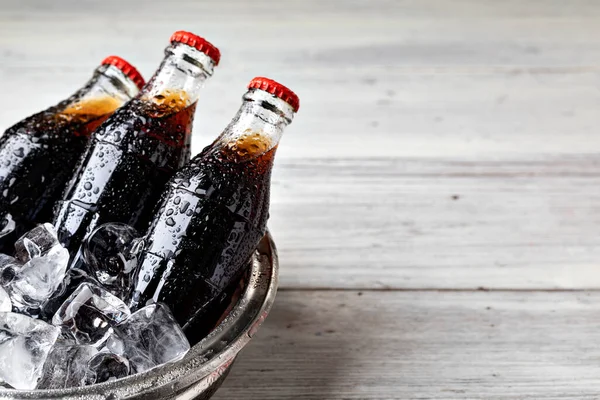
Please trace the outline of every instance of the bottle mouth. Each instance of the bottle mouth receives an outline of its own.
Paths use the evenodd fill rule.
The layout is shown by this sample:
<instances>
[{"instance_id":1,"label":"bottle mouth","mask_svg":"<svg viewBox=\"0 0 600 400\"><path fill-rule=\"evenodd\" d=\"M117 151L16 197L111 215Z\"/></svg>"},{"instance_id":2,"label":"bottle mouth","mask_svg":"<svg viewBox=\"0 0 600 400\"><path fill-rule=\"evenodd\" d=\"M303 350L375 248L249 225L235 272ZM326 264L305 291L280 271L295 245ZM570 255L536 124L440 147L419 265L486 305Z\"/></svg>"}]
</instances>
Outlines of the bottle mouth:
<instances>
[{"instance_id":1,"label":"bottle mouth","mask_svg":"<svg viewBox=\"0 0 600 400\"><path fill-rule=\"evenodd\" d=\"M183 69L181 70L192 76L195 76L200 74L204 74L208 76L212 76L214 72L214 69L217 65L214 59L205 53L195 48L184 43L174 42L165 49L165 54L174 56L181 59L190 65L190 68Z\"/></svg>"},{"instance_id":2,"label":"bottle mouth","mask_svg":"<svg viewBox=\"0 0 600 400\"><path fill-rule=\"evenodd\" d=\"M181 43L191 47L205 54L212 59L215 66L219 64L220 59L221 55L219 49L211 43L205 39L201 37L190 32L184 31L177 31L172 35L170 39L171 43Z\"/></svg>"},{"instance_id":3,"label":"bottle mouth","mask_svg":"<svg viewBox=\"0 0 600 400\"><path fill-rule=\"evenodd\" d=\"M294 111L294 112L298 112L300 103L299 98L292 90L280 83L276 81L269 78L263 77L254 77L250 82L248 86L249 89L258 89L266 92L284 101L290 105Z\"/></svg>"},{"instance_id":4,"label":"bottle mouth","mask_svg":"<svg viewBox=\"0 0 600 400\"><path fill-rule=\"evenodd\" d=\"M128 76L120 69L116 66L111 64L102 64L96 71L96 73L99 73L105 76L116 89L130 99L136 96L140 91L140 87Z\"/></svg>"},{"instance_id":5,"label":"bottle mouth","mask_svg":"<svg viewBox=\"0 0 600 400\"><path fill-rule=\"evenodd\" d=\"M255 88L251 88L243 95L243 101L254 104L269 112L265 113L259 113L257 116L267 123L276 123L280 116L286 121L287 125L292 122L295 112L292 105L278 97L266 91Z\"/></svg>"},{"instance_id":6,"label":"bottle mouth","mask_svg":"<svg viewBox=\"0 0 600 400\"><path fill-rule=\"evenodd\" d=\"M115 67L121 71L125 76L132 80L135 85L141 90L145 83L144 79L140 72L131 64L124 59L118 56L113 55L106 58L102 61L101 65L111 65Z\"/></svg>"}]
</instances>

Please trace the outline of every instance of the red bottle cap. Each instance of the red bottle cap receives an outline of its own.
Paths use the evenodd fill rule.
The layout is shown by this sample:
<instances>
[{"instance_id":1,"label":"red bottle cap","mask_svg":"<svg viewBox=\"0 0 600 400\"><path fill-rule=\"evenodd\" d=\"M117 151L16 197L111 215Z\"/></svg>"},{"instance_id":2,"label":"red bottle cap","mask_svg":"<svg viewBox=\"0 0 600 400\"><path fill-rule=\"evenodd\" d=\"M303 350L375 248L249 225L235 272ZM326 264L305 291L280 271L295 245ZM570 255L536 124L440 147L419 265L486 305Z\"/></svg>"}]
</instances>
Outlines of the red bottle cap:
<instances>
[{"instance_id":1,"label":"red bottle cap","mask_svg":"<svg viewBox=\"0 0 600 400\"><path fill-rule=\"evenodd\" d=\"M205 39L192 33L184 31L177 31L172 35L170 39L171 43L176 42L185 44L195 48L200 51L204 53L208 56L214 61L215 65L218 65L220 60L220 52L218 48L213 45Z\"/></svg>"},{"instance_id":2,"label":"red bottle cap","mask_svg":"<svg viewBox=\"0 0 600 400\"><path fill-rule=\"evenodd\" d=\"M136 68L128 62L122 58L117 56L110 56L102 61L101 65L113 65L119 69L136 84L136 85L140 90L144 86L145 80Z\"/></svg>"},{"instance_id":3,"label":"red bottle cap","mask_svg":"<svg viewBox=\"0 0 600 400\"><path fill-rule=\"evenodd\" d=\"M268 78L262 77L256 77L251 80L248 86L249 89L257 89L265 91L283 100L292 106L294 112L297 112L299 108L299 99L297 95L291 90L285 86L275 81Z\"/></svg>"}]
</instances>

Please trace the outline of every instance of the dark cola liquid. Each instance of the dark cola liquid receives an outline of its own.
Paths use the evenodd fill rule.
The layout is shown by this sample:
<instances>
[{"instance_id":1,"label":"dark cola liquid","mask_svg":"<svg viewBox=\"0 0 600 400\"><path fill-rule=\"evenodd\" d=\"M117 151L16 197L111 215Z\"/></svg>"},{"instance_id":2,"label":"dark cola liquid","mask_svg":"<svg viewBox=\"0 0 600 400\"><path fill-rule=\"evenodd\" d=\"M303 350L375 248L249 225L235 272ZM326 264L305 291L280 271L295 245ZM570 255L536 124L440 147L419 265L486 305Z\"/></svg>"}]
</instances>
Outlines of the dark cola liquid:
<instances>
[{"instance_id":1,"label":"dark cola liquid","mask_svg":"<svg viewBox=\"0 0 600 400\"><path fill-rule=\"evenodd\" d=\"M212 325L210 320L221 315L214 309L224 304L229 293L247 268L250 257L265 232L268 215L270 188L270 176L275 147L256 157L249 157L244 152L244 145L254 146L247 137L243 146L238 142L234 149L226 146L215 150L206 150L194 159L191 164L176 174L163 196L161 207L149 231L147 242L132 289L130 305L135 309L144 306L149 300L164 302L171 308L175 317L189 336L194 334L195 327Z\"/></svg>"},{"instance_id":2,"label":"dark cola liquid","mask_svg":"<svg viewBox=\"0 0 600 400\"><path fill-rule=\"evenodd\" d=\"M38 223L48 222L52 216L52 208L71 177L77 161L87 145L90 133L109 117L120 104L118 100L107 96L79 101L74 97L59 105L25 119L8 129L0 139L0 252L12 254L14 241L22 234L32 228Z\"/></svg>"},{"instance_id":3,"label":"dark cola liquid","mask_svg":"<svg viewBox=\"0 0 600 400\"><path fill-rule=\"evenodd\" d=\"M85 237L98 226L108 222L121 222L135 227L142 233L148 228L156 205L165 186L176 170L189 160L192 123L196 104L185 107L185 97L173 94L156 99L158 103L135 99L120 109L94 133L94 138L79 165L77 174L71 181L64 195L64 200L57 204L54 221L59 240L69 251L72 257L63 285L42 307L42 317L49 319L67 297L82 283L94 279L81 256L80 248Z\"/></svg>"},{"instance_id":4,"label":"dark cola liquid","mask_svg":"<svg viewBox=\"0 0 600 400\"><path fill-rule=\"evenodd\" d=\"M77 253L86 235L99 225L108 222L124 222L144 232L148 227L152 210L155 206L165 185L177 169L189 160L190 135L195 107L195 103L188 107L180 106L184 100L171 99L160 104L136 99L119 110L95 132L93 140L81 161L76 175L65 192L64 200L58 205L54 220L60 240L69 250L72 256Z\"/></svg>"}]
</instances>

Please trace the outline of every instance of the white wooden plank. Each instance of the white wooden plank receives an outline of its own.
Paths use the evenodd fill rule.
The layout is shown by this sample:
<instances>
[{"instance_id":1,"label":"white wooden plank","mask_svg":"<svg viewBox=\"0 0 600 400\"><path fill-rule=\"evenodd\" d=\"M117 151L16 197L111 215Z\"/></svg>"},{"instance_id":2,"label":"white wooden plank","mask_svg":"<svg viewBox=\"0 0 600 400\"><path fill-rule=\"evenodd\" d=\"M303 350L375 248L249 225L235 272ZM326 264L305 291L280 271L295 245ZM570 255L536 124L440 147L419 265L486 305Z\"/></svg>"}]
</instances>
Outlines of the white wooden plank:
<instances>
[{"instance_id":1,"label":"white wooden plank","mask_svg":"<svg viewBox=\"0 0 600 400\"><path fill-rule=\"evenodd\" d=\"M239 99L248 80L255 75L269 75L289 85L301 95L302 107L280 152L280 157L462 156L597 151L600 146L594 131L598 125L600 46L595 39L600 33L600 3L588 1L458 1L325 1L279 2L272 0L253 2L183 1L166 4L135 1L68 1L51 3L38 1L8 3L0 10L0 89L12 95L0 98L0 128L67 95L84 81L98 62L109 53L117 53L131 60L149 77L158 64L170 33L183 27L201 33L221 47L223 60L200 102L193 150L198 151L224 127L239 105Z\"/></svg>"},{"instance_id":2,"label":"white wooden plank","mask_svg":"<svg viewBox=\"0 0 600 400\"><path fill-rule=\"evenodd\" d=\"M12 34L0 36L2 43L15 50L19 63L35 66L39 61L34 56L41 51L50 64L65 65L64 56L71 56L72 46L84 47L82 53L103 55L102 49L110 43L119 51L130 50L132 54L149 55L142 60L154 60L154 56L146 49L159 49L166 36L176 29L188 29L202 32L228 51L268 58L273 62L290 65L300 62L339 66L348 63L363 65L527 65L532 66L597 64L600 57L600 45L594 40L600 29L596 23L600 13L598 2L586 0L565 2L558 0L517 1L443 1L437 0L415 1L366 0L358 1L322 1L316 0L279 2L275 0L257 1L208 1L180 0L167 3L137 1L83 1L71 0L56 2L36 1L4 2L0 16L3 31ZM47 46L39 50L40 26ZM19 35L19 41L10 40L13 35Z\"/></svg>"},{"instance_id":3,"label":"white wooden plank","mask_svg":"<svg viewBox=\"0 0 600 400\"><path fill-rule=\"evenodd\" d=\"M600 386L600 350L597 344L597 317L600 298L599 293L388 292L308 292L285 292L279 294L272 313L254 339L243 352L215 399L263 400L288 399L341 400L442 399L597 399Z\"/></svg>"},{"instance_id":4,"label":"white wooden plank","mask_svg":"<svg viewBox=\"0 0 600 400\"><path fill-rule=\"evenodd\" d=\"M600 124L599 53L596 49L598 2L503 2L487 1L359 2L180 2L179 7L135 2L12 2L0 10L0 88L8 95L0 97L0 129L66 95L88 77L94 65L110 51L129 57L148 74L155 68L169 34L180 27L200 32L223 48L223 62L199 103L193 150L198 151L222 129L238 106L246 80L257 74L273 75L298 91L302 99L301 110L282 143L275 168L271 225L281 252L283 285L287 287L498 288L556 288L599 287L596 230L598 223L595 156L585 156L600 151L597 128ZM521 46L536 46L539 51L523 52ZM442 56L437 46L448 50ZM562 175L565 168L572 176Z\"/></svg>"},{"instance_id":5,"label":"white wooden plank","mask_svg":"<svg viewBox=\"0 0 600 400\"><path fill-rule=\"evenodd\" d=\"M598 123L600 64L600 3L586 0L388 1L186 1L167 2L66 0L60 2L36 1L2 2L0 14L0 129L72 92L105 55L115 53L128 58L148 76L155 69L170 32L185 28L206 36L223 50L223 61L201 98L195 132L194 152L202 149L232 117L246 82L254 75L269 75L289 85L301 95L302 109L281 146L274 177L271 226L280 250L282 287L291 288L579 289L600 287L597 229L599 222ZM241 358L216 399L590 399L598 397L600 355L595 340L598 293L414 291L285 291L281 292L271 316Z\"/></svg>"},{"instance_id":6,"label":"white wooden plank","mask_svg":"<svg viewBox=\"0 0 600 400\"><path fill-rule=\"evenodd\" d=\"M600 288L600 239L597 233L600 222L600 160L595 156L575 156L501 161L487 161L394 159L300 160L279 163L275 171L270 225L280 252L282 286L286 287L423 288Z\"/></svg>"},{"instance_id":7,"label":"white wooden plank","mask_svg":"<svg viewBox=\"0 0 600 400\"><path fill-rule=\"evenodd\" d=\"M348 71L342 75L333 70L312 76L306 70L276 74L298 92L301 98L300 110L284 137L278 153L278 159L294 158L403 157L463 157L484 159L545 154L574 154L600 151L600 139L596 131L600 123L600 73L588 72L540 74L472 71L458 74L440 74L433 72L386 72L382 69L369 71ZM87 79L93 68L91 64L79 72L45 73L28 71L3 73L0 85L5 93L24 95L27 100L16 101L13 95L0 97L0 130L21 118L58 101ZM220 71L209 81L199 102L194 131L193 151L197 152L216 137L236 112L249 77L261 72L257 69L255 74L236 74Z\"/></svg>"}]
</instances>

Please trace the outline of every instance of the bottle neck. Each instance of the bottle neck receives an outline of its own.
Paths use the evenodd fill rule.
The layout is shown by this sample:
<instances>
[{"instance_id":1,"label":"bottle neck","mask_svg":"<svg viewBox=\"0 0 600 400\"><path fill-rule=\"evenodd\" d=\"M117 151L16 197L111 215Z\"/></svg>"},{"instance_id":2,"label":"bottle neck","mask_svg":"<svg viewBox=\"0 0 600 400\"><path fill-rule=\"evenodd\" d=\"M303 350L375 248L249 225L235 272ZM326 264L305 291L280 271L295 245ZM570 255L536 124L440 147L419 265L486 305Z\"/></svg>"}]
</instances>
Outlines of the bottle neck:
<instances>
[{"instance_id":1,"label":"bottle neck","mask_svg":"<svg viewBox=\"0 0 600 400\"><path fill-rule=\"evenodd\" d=\"M102 65L95 70L94 74L87 84L68 99L59 105L60 113L67 116L81 115L79 116L89 116L111 114L118 108L135 96L140 91L135 83L129 78L119 69L112 65Z\"/></svg>"},{"instance_id":2,"label":"bottle neck","mask_svg":"<svg viewBox=\"0 0 600 400\"><path fill-rule=\"evenodd\" d=\"M252 89L243 96L243 103L233 120L215 142L212 147L232 157L234 161L239 162L246 161L276 149L282 136L284 130L292 121L294 114L292 107L286 102L264 91L256 89Z\"/></svg>"},{"instance_id":3,"label":"bottle neck","mask_svg":"<svg viewBox=\"0 0 600 400\"><path fill-rule=\"evenodd\" d=\"M199 97L200 91L205 80L212 76L215 64L213 60L201 51L182 43L174 43L165 50L166 56L157 71L138 96L142 100L160 105L165 105L181 109L196 103Z\"/></svg>"}]
</instances>

